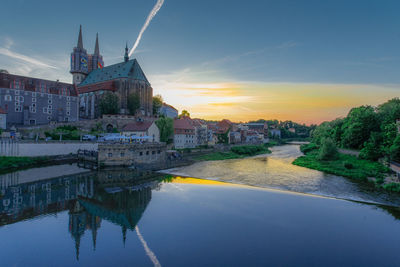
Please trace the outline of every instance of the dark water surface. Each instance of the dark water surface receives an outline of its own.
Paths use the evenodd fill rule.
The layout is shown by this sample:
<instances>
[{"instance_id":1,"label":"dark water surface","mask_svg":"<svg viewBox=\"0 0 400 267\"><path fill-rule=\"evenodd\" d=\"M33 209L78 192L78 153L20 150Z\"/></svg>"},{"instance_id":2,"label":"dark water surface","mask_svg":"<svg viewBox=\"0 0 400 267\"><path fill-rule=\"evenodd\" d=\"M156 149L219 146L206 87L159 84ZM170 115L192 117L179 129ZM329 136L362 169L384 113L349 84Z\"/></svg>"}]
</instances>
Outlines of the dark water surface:
<instances>
[{"instance_id":1,"label":"dark water surface","mask_svg":"<svg viewBox=\"0 0 400 267\"><path fill-rule=\"evenodd\" d=\"M192 178L171 178L160 183L160 177L153 173L140 173L128 170L79 173L79 169L73 166L60 166L60 168L46 168L0 176L1 187L0 212L0 266L7 266L398 266L400 259L400 211L395 208L307 195ZM59 177L48 178L55 171Z\"/></svg>"},{"instance_id":2,"label":"dark water surface","mask_svg":"<svg viewBox=\"0 0 400 267\"><path fill-rule=\"evenodd\" d=\"M272 188L338 198L352 200L391 205L400 206L400 194L396 193L389 193L383 190L377 190L372 184L353 181L353 180L338 176L323 173L319 171L292 165L293 160L302 155L298 145L285 145L271 148L272 154L243 159L239 159L219 161L211 161L199 162L189 166L167 170L165 172L177 175L202 178L249 185Z\"/></svg>"}]
</instances>

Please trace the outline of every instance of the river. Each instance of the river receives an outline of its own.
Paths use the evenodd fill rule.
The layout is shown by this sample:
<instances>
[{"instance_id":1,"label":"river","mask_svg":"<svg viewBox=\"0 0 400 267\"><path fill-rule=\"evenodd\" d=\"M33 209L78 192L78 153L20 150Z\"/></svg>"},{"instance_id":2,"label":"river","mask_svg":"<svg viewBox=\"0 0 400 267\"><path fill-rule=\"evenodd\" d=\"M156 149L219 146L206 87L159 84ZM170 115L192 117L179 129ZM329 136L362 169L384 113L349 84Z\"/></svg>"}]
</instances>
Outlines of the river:
<instances>
[{"instance_id":1,"label":"river","mask_svg":"<svg viewBox=\"0 0 400 267\"><path fill-rule=\"evenodd\" d=\"M163 171L165 173L182 176L216 180L234 183L279 189L336 198L382 204L400 206L400 195L386 192L382 190L376 190L373 185L356 181L342 177L323 173L319 171L297 166L290 164L298 157L303 155L298 145L284 145L272 147L272 154L264 155L242 159L238 159L218 161L205 161L196 163L192 165Z\"/></svg>"}]
</instances>

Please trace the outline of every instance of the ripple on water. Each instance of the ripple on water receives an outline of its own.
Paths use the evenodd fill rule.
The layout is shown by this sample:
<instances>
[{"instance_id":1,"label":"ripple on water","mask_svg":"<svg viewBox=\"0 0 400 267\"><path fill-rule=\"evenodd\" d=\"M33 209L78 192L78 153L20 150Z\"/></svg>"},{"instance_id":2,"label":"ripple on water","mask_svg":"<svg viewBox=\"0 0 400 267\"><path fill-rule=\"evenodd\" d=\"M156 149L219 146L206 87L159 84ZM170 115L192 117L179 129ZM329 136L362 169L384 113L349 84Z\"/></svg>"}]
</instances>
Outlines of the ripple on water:
<instances>
[{"instance_id":1,"label":"ripple on water","mask_svg":"<svg viewBox=\"0 0 400 267\"><path fill-rule=\"evenodd\" d=\"M271 148L272 154L242 159L218 161L209 161L199 162L189 166L168 170L167 172L174 175L186 176L230 182L262 187L267 187L312 194L354 200L394 205L400 205L400 197L396 194L390 194L385 192L375 190L372 185L355 182L343 177L326 174L322 172L297 166L291 164L294 159L302 155L298 145L285 145Z\"/></svg>"}]
</instances>

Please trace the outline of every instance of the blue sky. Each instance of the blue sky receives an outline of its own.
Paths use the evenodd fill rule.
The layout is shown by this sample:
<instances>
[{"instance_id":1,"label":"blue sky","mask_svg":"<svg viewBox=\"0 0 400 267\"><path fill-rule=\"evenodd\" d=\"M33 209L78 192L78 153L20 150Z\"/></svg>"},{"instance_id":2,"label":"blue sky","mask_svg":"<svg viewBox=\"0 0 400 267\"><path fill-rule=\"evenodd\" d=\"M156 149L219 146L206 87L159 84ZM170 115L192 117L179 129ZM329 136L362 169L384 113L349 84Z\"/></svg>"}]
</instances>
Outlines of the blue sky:
<instances>
[{"instance_id":1,"label":"blue sky","mask_svg":"<svg viewBox=\"0 0 400 267\"><path fill-rule=\"evenodd\" d=\"M153 85L155 93L161 93L165 100L181 109L186 107L196 116L208 118L219 118L229 113L237 120L259 117L285 119L293 118L305 122L317 122L345 115L352 106L364 104L374 105L400 94L400 1L255 1L211 1L165 0L164 4L144 34L135 55ZM156 1L144 0L118 1L42 1L2 0L2 10L8 10L0 15L0 69L4 68L13 73L70 82L69 65L69 55L76 44L79 24L83 26L84 47L91 53L94 48L95 34L99 31L100 47L106 65L121 61L126 40L132 46L146 18ZM326 104L319 107L318 116L310 103L317 101ZM304 98L301 106L295 99L289 101L294 94ZM337 105L330 105L333 96ZM272 109L260 108L268 104ZM298 116L303 111L304 118Z\"/></svg>"}]
</instances>

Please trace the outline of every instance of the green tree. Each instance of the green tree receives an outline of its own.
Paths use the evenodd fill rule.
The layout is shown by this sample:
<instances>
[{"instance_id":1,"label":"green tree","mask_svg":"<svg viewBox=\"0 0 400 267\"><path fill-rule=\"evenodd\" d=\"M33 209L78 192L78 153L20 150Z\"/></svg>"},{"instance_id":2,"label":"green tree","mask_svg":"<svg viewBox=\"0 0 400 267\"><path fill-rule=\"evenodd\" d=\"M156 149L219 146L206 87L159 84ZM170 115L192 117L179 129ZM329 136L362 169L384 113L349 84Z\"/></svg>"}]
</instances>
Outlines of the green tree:
<instances>
[{"instance_id":1,"label":"green tree","mask_svg":"<svg viewBox=\"0 0 400 267\"><path fill-rule=\"evenodd\" d=\"M173 134L173 129L174 131L173 124L173 118L161 117L155 123L159 129L160 133L160 141L163 142L168 142L170 138Z\"/></svg>"},{"instance_id":2,"label":"green tree","mask_svg":"<svg viewBox=\"0 0 400 267\"><path fill-rule=\"evenodd\" d=\"M400 162L400 135L398 135L395 139L393 144L390 146L389 151L390 155L390 159L397 162Z\"/></svg>"},{"instance_id":3,"label":"green tree","mask_svg":"<svg viewBox=\"0 0 400 267\"><path fill-rule=\"evenodd\" d=\"M360 158L369 160L376 161L381 157L383 156L382 140L382 134L379 132L372 132L370 138L364 145L360 152Z\"/></svg>"},{"instance_id":4,"label":"green tree","mask_svg":"<svg viewBox=\"0 0 400 267\"><path fill-rule=\"evenodd\" d=\"M159 114L159 111L162 106L163 102L163 99L161 95L158 95L154 96L152 100L153 106L153 113L154 115Z\"/></svg>"},{"instance_id":5,"label":"green tree","mask_svg":"<svg viewBox=\"0 0 400 267\"><path fill-rule=\"evenodd\" d=\"M129 111L130 116L131 115L135 115L137 110L140 108L140 97L137 93L133 93L128 96L127 106Z\"/></svg>"},{"instance_id":6,"label":"green tree","mask_svg":"<svg viewBox=\"0 0 400 267\"><path fill-rule=\"evenodd\" d=\"M100 110L101 114L118 114L119 112L119 102L118 95L117 97L114 93L108 92L105 94L104 94L99 103Z\"/></svg>"},{"instance_id":7,"label":"green tree","mask_svg":"<svg viewBox=\"0 0 400 267\"><path fill-rule=\"evenodd\" d=\"M178 116L179 118L186 117L190 117L190 113L186 110L182 110L181 114Z\"/></svg>"},{"instance_id":8,"label":"green tree","mask_svg":"<svg viewBox=\"0 0 400 267\"><path fill-rule=\"evenodd\" d=\"M320 125L314 130L311 133L312 139L314 144L321 145L323 140L326 138L331 137L332 133L332 128L329 122L324 122Z\"/></svg>"},{"instance_id":9,"label":"green tree","mask_svg":"<svg viewBox=\"0 0 400 267\"><path fill-rule=\"evenodd\" d=\"M388 124L393 123L397 120L395 119L400 119L400 99L398 98L394 98L378 106L377 111L378 114L384 126Z\"/></svg>"},{"instance_id":10,"label":"green tree","mask_svg":"<svg viewBox=\"0 0 400 267\"><path fill-rule=\"evenodd\" d=\"M323 138L321 146L319 150L318 157L319 160L329 160L334 159L337 157L338 151L337 153L337 148L334 142L331 138Z\"/></svg>"},{"instance_id":11,"label":"green tree","mask_svg":"<svg viewBox=\"0 0 400 267\"><path fill-rule=\"evenodd\" d=\"M375 131L377 133L380 129L380 122L378 117L373 107L369 106L360 106L362 107L353 108L349 113L343 124L342 129L343 131L341 143L343 147L361 149L363 145L370 137L371 132Z\"/></svg>"}]
</instances>

